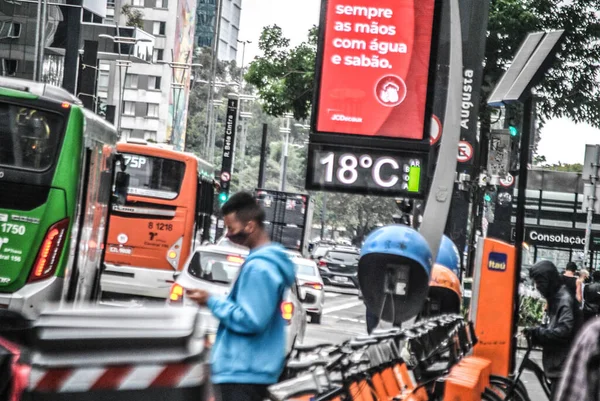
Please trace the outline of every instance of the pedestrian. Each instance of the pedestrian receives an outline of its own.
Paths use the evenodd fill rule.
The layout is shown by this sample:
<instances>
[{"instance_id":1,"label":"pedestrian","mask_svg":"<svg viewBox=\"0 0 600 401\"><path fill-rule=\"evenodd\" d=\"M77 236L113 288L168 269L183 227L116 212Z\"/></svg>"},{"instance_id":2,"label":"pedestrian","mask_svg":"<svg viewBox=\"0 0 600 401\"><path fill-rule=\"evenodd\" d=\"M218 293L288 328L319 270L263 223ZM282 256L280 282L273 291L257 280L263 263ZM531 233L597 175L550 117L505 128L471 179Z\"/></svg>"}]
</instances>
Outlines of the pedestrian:
<instances>
[{"instance_id":1,"label":"pedestrian","mask_svg":"<svg viewBox=\"0 0 600 401\"><path fill-rule=\"evenodd\" d=\"M584 285L583 290L583 304L582 308L584 321L587 321L591 319L600 315L600 271L594 271L592 274L592 283Z\"/></svg>"},{"instance_id":2,"label":"pedestrian","mask_svg":"<svg viewBox=\"0 0 600 401\"><path fill-rule=\"evenodd\" d=\"M552 262L544 260L537 263L530 269L530 276L539 292L547 300L547 313L549 322L546 326L524 329L525 334L531 337L534 344L542 346L543 367L546 375L551 383L552 394L556 393L556 388L562 374L562 369L567 358L571 344L580 324L580 312L577 306L575 298L571 296L563 282L557 268Z\"/></svg>"},{"instance_id":3,"label":"pedestrian","mask_svg":"<svg viewBox=\"0 0 600 401\"><path fill-rule=\"evenodd\" d=\"M583 328L572 348L565 366L564 373L558 387L554 401L600 401L600 344L598 340L600 337L600 319L595 319Z\"/></svg>"},{"instance_id":4,"label":"pedestrian","mask_svg":"<svg viewBox=\"0 0 600 401\"><path fill-rule=\"evenodd\" d=\"M588 279L589 279L589 273L587 270L583 269L580 272L576 282L576 298L580 305L583 305L583 301L584 295L583 291Z\"/></svg>"},{"instance_id":5,"label":"pedestrian","mask_svg":"<svg viewBox=\"0 0 600 401\"><path fill-rule=\"evenodd\" d=\"M576 295L576 291L577 283L576 285L577 280L576 273L578 269L576 263L572 262L567 263L565 271L562 277L563 281L569 292L575 299Z\"/></svg>"},{"instance_id":6,"label":"pedestrian","mask_svg":"<svg viewBox=\"0 0 600 401\"><path fill-rule=\"evenodd\" d=\"M265 213L250 193L241 192L232 196L222 208L228 238L231 242L249 248L250 252L240 270L239 275L227 297L217 297L203 290L188 290L188 297L202 306L206 305L220 322L211 356L211 372L217 401L261 401L267 398L267 386L277 382L283 370L285 362L286 337L285 332L286 324L280 312L280 305L286 292L295 283L295 267L282 246L271 243L264 226Z\"/></svg>"}]
</instances>

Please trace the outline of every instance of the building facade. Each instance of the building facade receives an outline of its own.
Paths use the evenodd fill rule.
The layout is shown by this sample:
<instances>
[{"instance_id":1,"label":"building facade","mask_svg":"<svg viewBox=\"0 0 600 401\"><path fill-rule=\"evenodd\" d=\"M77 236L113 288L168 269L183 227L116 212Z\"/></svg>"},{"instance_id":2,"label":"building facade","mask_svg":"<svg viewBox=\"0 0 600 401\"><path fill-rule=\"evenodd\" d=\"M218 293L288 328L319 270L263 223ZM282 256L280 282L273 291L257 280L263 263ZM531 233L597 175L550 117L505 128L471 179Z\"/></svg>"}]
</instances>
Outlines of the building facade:
<instances>
[{"instance_id":1,"label":"building facade","mask_svg":"<svg viewBox=\"0 0 600 401\"><path fill-rule=\"evenodd\" d=\"M222 0L222 7L221 24L219 38L219 49L218 56L221 61L229 61L236 60L237 55L239 31L242 5L241 0ZM220 0L198 0L196 12L196 32L195 39L197 47L213 47L215 23L217 11L217 2Z\"/></svg>"},{"instance_id":2,"label":"building facade","mask_svg":"<svg viewBox=\"0 0 600 401\"><path fill-rule=\"evenodd\" d=\"M152 36L152 58L143 63L136 60L130 64L125 76L123 63L116 60L101 60L99 64L98 97L101 104L115 105L117 118L122 113L120 123L122 139L137 138L160 143L168 143L178 150L184 149L189 89L190 69L174 68L171 63L191 63L194 46L194 35L196 15L196 0L117 0L108 2L106 24L117 24L122 27L128 24L128 16L122 12L123 5L130 4L132 10L142 12L143 30ZM128 55L121 54L121 60L131 60Z\"/></svg>"}]
</instances>

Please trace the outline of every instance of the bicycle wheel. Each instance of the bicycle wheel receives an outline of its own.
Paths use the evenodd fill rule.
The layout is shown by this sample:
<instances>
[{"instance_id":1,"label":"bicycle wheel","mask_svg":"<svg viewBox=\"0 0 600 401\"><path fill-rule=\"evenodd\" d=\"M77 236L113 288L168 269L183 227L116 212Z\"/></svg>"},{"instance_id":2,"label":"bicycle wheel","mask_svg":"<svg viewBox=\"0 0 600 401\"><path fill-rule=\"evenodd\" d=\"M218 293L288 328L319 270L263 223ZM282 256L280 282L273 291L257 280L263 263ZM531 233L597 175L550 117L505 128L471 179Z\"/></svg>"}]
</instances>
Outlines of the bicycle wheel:
<instances>
[{"instance_id":1,"label":"bicycle wheel","mask_svg":"<svg viewBox=\"0 0 600 401\"><path fill-rule=\"evenodd\" d=\"M495 392L488 388L486 388L482 396L482 401L503 401L503 398L496 394Z\"/></svg>"},{"instance_id":2,"label":"bicycle wheel","mask_svg":"<svg viewBox=\"0 0 600 401\"><path fill-rule=\"evenodd\" d=\"M498 389L503 392L503 398L505 398L506 393L510 387L514 383L511 379L500 376L490 376L490 382L493 387ZM519 400L530 401L530 398L528 394L527 390L521 380L519 380L513 392L513 396L511 398L514 400Z\"/></svg>"}]
</instances>

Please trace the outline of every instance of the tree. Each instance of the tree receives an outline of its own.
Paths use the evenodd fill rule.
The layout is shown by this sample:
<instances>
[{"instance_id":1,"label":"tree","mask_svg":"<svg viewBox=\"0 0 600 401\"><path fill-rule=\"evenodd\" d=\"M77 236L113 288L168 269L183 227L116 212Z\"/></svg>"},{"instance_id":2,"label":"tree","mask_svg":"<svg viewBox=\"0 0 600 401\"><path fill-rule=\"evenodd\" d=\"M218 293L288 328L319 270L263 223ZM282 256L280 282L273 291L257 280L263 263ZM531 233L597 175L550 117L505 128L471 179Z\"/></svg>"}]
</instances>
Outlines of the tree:
<instances>
[{"instance_id":1,"label":"tree","mask_svg":"<svg viewBox=\"0 0 600 401\"><path fill-rule=\"evenodd\" d=\"M586 122L596 127L600 127L600 93L597 89L600 69L600 48L597 44L600 37L600 0L491 0L489 31L487 39L484 81L482 92L482 112L487 112L487 97L514 56L520 44L528 33L542 30L565 29L565 34L562 46L553 63L552 67L546 75L537 93L540 98L539 107L541 123L551 118L567 117L577 122Z\"/></svg>"},{"instance_id":2,"label":"tree","mask_svg":"<svg viewBox=\"0 0 600 401\"><path fill-rule=\"evenodd\" d=\"M556 57L551 69L546 75L537 93L540 98L539 106L541 122L554 117L567 117L577 122L585 122L600 128L600 94L597 83L600 73L600 15L600 0L491 0L490 15L485 58L484 79L481 96L481 118L490 114L487 105L488 96L513 58L520 44L528 33L543 30L562 29L566 31L562 47ZM278 117L291 110L296 118L305 119L308 115L314 87L314 63L316 52L317 28L313 27L309 33L307 41L294 48L290 48L288 40L279 26L268 26L263 29L259 43L262 54L251 64L246 79L257 87L267 113Z\"/></svg>"},{"instance_id":3,"label":"tree","mask_svg":"<svg viewBox=\"0 0 600 401\"><path fill-rule=\"evenodd\" d=\"M133 8L131 4L124 4L121 9L122 14L124 14L127 18L126 22L126 26L130 26L135 27L142 29L144 28L144 15L142 11L136 8Z\"/></svg>"},{"instance_id":4,"label":"tree","mask_svg":"<svg viewBox=\"0 0 600 401\"><path fill-rule=\"evenodd\" d=\"M257 88L259 95L263 102L263 107L268 114L279 117L288 112L293 112L295 120L306 120L310 114L314 85L315 75L314 71L317 45L317 28L313 27L309 32L308 40L293 48L289 48L290 40L284 36L281 28L276 25L264 27L258 43L262 54L251 63L245 78L247 82Z\"/></svg>"}]
</instances>

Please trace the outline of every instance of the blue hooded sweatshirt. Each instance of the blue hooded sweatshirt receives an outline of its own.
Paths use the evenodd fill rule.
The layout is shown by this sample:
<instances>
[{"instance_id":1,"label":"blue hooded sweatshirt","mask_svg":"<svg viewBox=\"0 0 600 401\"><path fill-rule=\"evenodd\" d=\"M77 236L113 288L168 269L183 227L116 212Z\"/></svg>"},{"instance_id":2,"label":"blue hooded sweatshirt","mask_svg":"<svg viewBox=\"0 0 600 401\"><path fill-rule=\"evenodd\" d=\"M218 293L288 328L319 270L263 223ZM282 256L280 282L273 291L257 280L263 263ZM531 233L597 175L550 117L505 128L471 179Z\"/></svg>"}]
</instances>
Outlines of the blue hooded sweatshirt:
<instances>
[{"instance_id":1,"label":"blue hooded sweatshirt","mask_svg":"<svg viewBox=\"0 0 600 401\"><path fill-rule=\"evenodd\" d=\"M216 384L229 383L260 384L266 385L276 383L284 367L286 342L285 328L286 323L281 314L280 305L286 292L295 281L295 267L281 245L269 244L251 251L242 267L238 278L234 284L230 293L226 298L211 296L208 301L208 307L220 322L211 356L212 382Z\"/></svg>"}]
</instances>

